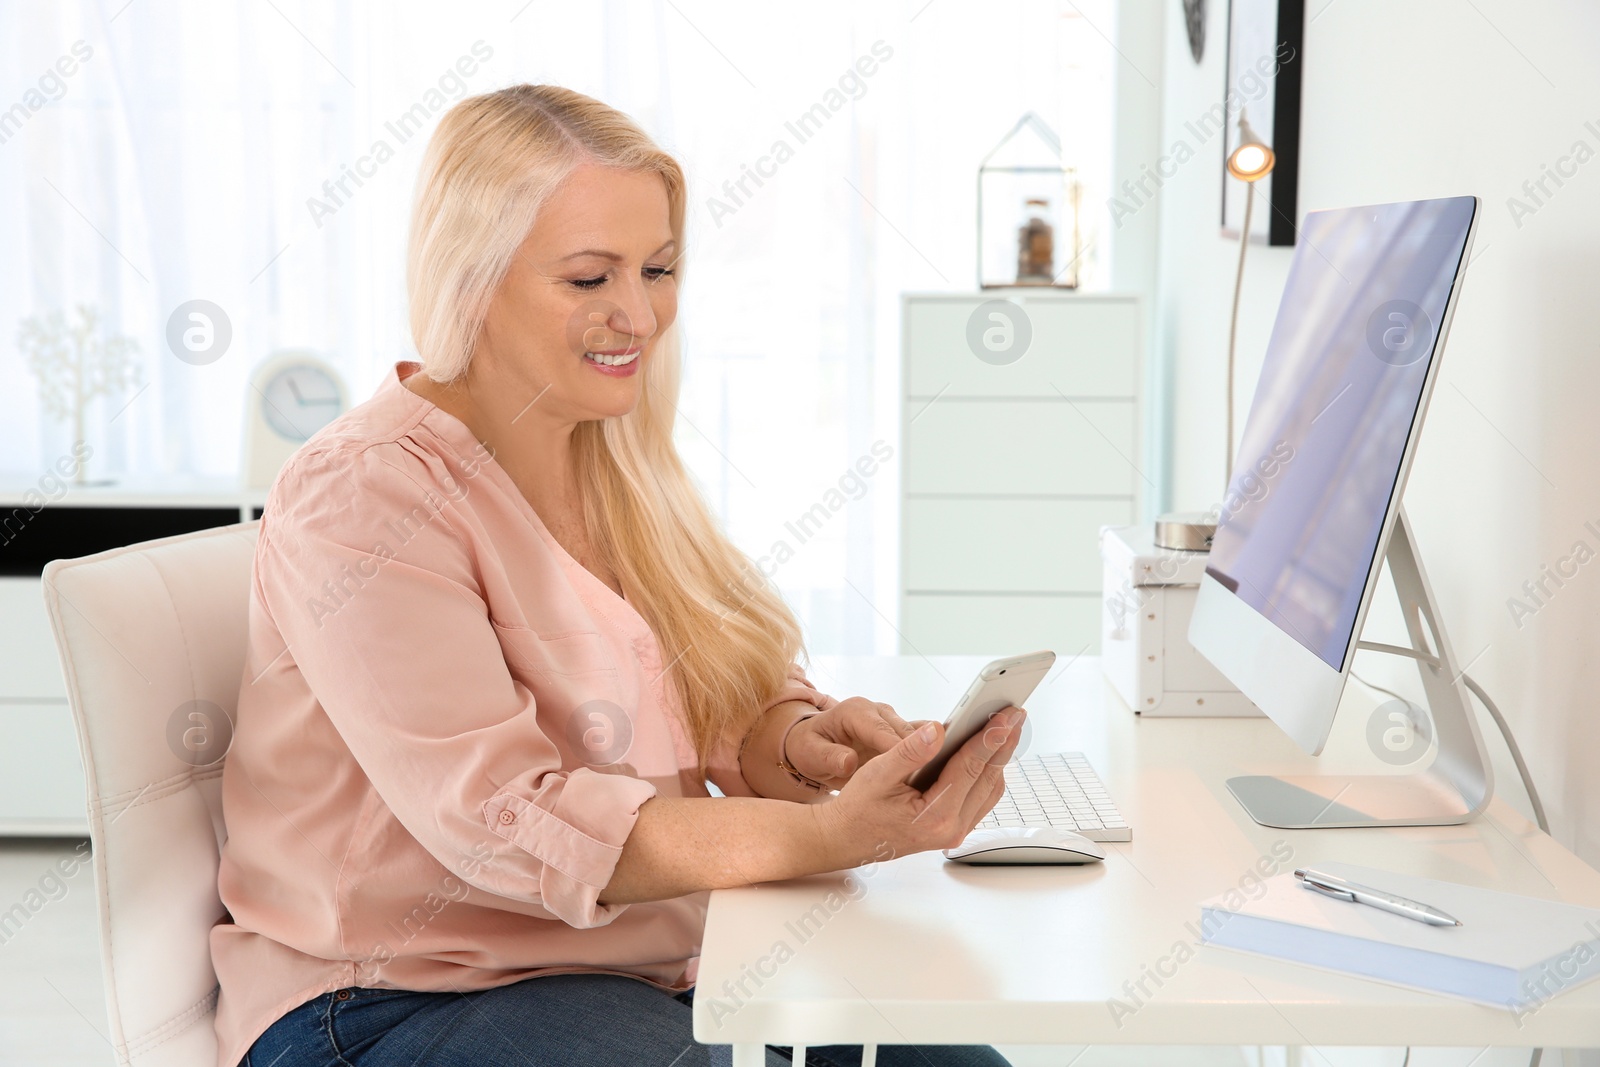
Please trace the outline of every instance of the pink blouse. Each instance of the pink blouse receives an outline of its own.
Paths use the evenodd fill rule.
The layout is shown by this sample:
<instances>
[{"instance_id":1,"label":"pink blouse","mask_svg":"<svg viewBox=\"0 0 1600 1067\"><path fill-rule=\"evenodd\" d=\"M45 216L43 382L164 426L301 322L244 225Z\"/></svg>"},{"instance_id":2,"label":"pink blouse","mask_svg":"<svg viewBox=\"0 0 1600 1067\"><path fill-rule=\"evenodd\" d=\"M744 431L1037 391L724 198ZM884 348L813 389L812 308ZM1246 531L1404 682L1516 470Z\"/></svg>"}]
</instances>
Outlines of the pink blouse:
<instances>
[{"instance_id":1,"label":"pink blouse","mask_svg":"<svg viewBox=\"0 0 1600 1067\"><path fill-rule=\"evenodd\" d=\"M628 974L675 991L694 984L708 893L627 906L598 903L642 803L653 796L708 797L661 651L643 617L561 548L508 477L461 422L400 384L419 365L401 362L374 395L315 436L285 465L268 498L253 567L247 664L221 786L227 837L220 859L219 892L229 914L210 933L220 990L216 1019L220 1067L234 1067L269 1024L314 996L349 985L456 992L491 988L541 974L592 971ZM708 776L724 794L750 796L730 740L712 758ZM805 700L825 709L834 704L791 667L791 684L771 701Z\"/></svg>"}]
</instances>

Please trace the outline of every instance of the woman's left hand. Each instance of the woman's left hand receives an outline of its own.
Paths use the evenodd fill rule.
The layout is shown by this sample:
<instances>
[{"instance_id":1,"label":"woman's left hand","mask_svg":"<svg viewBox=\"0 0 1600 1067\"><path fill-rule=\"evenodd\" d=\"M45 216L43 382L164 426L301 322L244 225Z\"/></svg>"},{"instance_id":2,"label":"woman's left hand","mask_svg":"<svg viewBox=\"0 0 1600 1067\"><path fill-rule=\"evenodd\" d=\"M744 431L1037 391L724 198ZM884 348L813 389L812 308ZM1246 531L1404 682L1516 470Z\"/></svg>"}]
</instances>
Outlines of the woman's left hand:
<instances>
[{"instance_id":1,"label":"woman's left hand","mask_svg":"<svg viewBox=\"0 0 1600 1067\"><path fill-rule=\"evenodd\" d=\"M888 750L923 724L923 720L909 722L900 717L891 706L861 697L851 697L797 723L788 734L784 755L798 772L833 789L841 788L863 763Z\"/></svg>"}]
</instances>

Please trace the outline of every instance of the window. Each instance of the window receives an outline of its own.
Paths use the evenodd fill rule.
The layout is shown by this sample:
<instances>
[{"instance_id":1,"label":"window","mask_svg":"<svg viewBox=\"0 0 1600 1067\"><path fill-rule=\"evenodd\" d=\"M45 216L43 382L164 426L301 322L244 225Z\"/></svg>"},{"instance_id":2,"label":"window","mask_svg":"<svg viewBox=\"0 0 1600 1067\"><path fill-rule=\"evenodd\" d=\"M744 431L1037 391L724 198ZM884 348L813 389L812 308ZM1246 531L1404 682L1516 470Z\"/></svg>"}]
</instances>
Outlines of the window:
<instances>
[{"instance_id":1,"label":"window","mask_svg":"<svg viewBox=\"0 0 1600 1067\"><path fill-rule=\"evenodd\" d=\"M94 402L86 423L94 476L231 475L237 470L249 371L274 349L314 348L339 367L357 400L368 397L392 361L412 355L402 285L409 202L422 148L440 114L459 98L517 81L554 81L598 97L631 114L683 163L690 180L690 226L682 307L687 365L678 438L686 459L737 541L765 565L805 622L814 653L894 651L900 292L972 289L977 161L1030 108L1058 130L1085 183L1084 205L1103 205L1109 192L1112 0L1037 0L996 6L966 0L873 4L828 0L780 12L719 0L454 5L290 2L222 6L195 0L127 4L4 4L0 92L0 354L13 387L0 394L0 464L30 481L72 446L72 428L43 412L15 336L23 317L89 302L109 331L136 341L141 384ZM179 304L201 297L222 306L233 330L229 352L207 367L182 363L166 348L167 319ZM1105 286L1110 216L1091 213L1084 285Z\"/></svg>"}]
</instances>

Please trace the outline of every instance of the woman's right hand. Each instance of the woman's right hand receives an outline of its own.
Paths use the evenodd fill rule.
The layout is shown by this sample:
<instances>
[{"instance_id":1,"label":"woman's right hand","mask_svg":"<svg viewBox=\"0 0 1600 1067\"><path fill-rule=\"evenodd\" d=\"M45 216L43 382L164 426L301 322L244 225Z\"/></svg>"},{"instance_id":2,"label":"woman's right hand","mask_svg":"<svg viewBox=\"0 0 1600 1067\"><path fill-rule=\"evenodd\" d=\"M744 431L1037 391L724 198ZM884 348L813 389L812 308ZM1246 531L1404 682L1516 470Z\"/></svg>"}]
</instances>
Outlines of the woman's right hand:
<instances>
[{"instance_id":1,"label":"woman's right hand","mask_svg":"<svg viewBox=\"0 0 1600 1067\"><path fill-rule=\"evenodd\" d=\"M1024 711L1010 706L993 715L988 725L957 751L934 784L921 793L905 781L937 753L943 741L943 725L931 721L861 766L832 801L809 808L817 818L829 856L837 862L835 869L854 867L876 859L897 856L958 845L996 804L1004 791L1004 768L1019 742Z\"/></svg>"}]
</instances>

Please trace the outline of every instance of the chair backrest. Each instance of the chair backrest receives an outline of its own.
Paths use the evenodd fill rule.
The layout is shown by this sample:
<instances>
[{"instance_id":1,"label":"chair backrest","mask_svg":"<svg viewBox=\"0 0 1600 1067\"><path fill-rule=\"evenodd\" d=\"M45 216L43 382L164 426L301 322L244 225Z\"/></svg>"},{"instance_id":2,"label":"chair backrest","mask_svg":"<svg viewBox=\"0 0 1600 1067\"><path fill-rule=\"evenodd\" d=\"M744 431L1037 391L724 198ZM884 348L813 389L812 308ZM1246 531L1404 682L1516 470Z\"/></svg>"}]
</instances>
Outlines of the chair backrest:
<instances>
[{"instance_id":1,"label":"chair backrest","mask_svg":"<svg viewBox=\"0 0 1600 1067\"><path fill-rule=\"evenodd\" d=\"M209 931L224 913L217 890L220 843L226 838L221 809L222 755L230 738L246 654L250 571L259 523L247 523L137 544L78 559L53 561L43 571L43 592L59 652L85 769L107 1009L118 1063L130 1067L214 1067L218 1049L213 1024L218 986L209 951Z\"/></svg>"}]
</instances>

